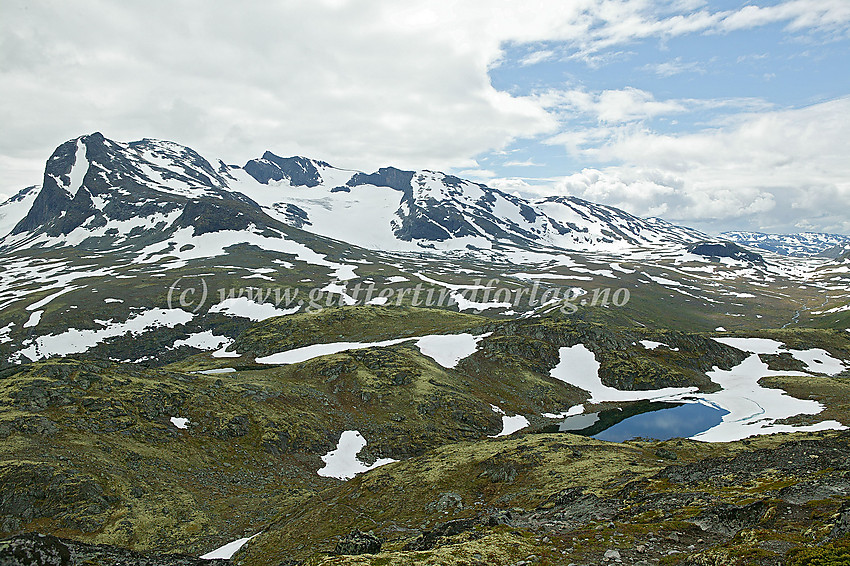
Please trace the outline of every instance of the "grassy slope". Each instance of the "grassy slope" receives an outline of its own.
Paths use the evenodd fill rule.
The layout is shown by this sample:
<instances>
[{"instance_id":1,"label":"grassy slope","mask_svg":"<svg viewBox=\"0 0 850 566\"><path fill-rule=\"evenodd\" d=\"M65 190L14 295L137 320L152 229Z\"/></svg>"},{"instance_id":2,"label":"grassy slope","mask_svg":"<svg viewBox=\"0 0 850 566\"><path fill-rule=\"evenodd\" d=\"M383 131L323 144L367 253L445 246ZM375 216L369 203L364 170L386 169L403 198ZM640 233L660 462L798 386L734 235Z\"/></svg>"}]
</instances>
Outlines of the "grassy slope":
<instances>
[{"instance_id":1,"label":"grassy slope","mask_svg":"<svg viewBox=\"0 0 850 566\"><path fill-rule=\"evenodd\" d=\"M606 382L635 387L693 383L710 389L703 373L714 365L730 366L744 355L698 334L596 322L609 314L605 308L583 317L498 321L443 311L372 308L346 308L268 320L245 331L236 343L242 358L188 357L161 370L125 364L68 360L34 364L0 376L0 472L7 488L0 503L0 528L7 532L36 529L90 541L197 554L274 522L274 527L252 547L275 553L325 551L346 528L414 529L448 517L428 516L423 507L448 490L460 493L466 510L509 508L533 509L554 492L576 483L604 491L606 483L649 476L662 467L653 444L611 445L565 436L532 435L505 441L483 440L501 429L500 419L488 405L528 415L534 429L549 422L538 414L563 410L586 399L585 392L547 377L561 347L583 342L598 355ZM347 340L361 341L461 331L494 333L480 343L480 350L453 369L443 368L408 343L385 348L347 352L286 366L257 366L251 356L308 344ZM333 448L341 431L358 428L370 443L361 456L407 459L342 485L315 475L322 454ZM843 379L797 378L776 383L796 395L815 395L830 407L820 418L846 419ZM795 347L821 347L844 359L850 358L847 332L787 330L763 333ZM500 527L486 531L469 549L517 547L517 552L543 552L531 536ZM712 454L747 449L741 442L729 447L686 443L679 458L698 460ZM341 519L310 531L306 525L328 515L322 508L330 496ZM680 350L645 350L634 342L641 339L658 340ZM231 366L238 372L204 376L191 371ZM172 416L190 418L189 430L178 430L167 420ZM518 475L508 483L491 479L510 476L512 467ZM570 456L577 442L581 457Z\"/></svg>"},{"instance_id":2,"label":"grassy slope","mask_svg":"<svg viewBox=\"0 0 850 566\"><path fill-rule=\"evenodd\" d=\"M804 484L821 466L803 461L801 467L782 472L768 466L752 471L745 466L750 453L762 453L765 460L779 466L784 454L803 442L815 447L825 435L780 435L727 444L706 444L690 441L607 443L576 436L543 434L446 446L406 462L386 466L314 496L303 504L283 510L266 532L252 541L238 557L238 562L247 566L278 563L287 559L305 559L307 564L468 564L477 562L508 565L533 554L539 564L599 563L607 548L627 549L671 536L667 548L679 547L687 553L669 557L664 563L681 563L686 555L700 555L709 563L740 564L774 563L789 548L799 547L826 536L842 499L817 500L790 507L784 502L790 489ZM480 523L460 534L441 538L435 547L422 552L404 549L418 535L457 519L497 517L507 509L512 515L511 527ZM738 535L704 532L695 525L713 509L737 508L759 502L759 515ZM360 557L332 557L335 542L354 528L371 531L385 541L380 554ZM452 506L443 511L432 506L445 492L462 495L462 507ZM569 494L577 490L597 506L595 511L571 505ZM557 520L559 514L574 522L565 531L537 518L547 516ZM782 541L775 551L765 551L759 543L770 540ZM677 469L689 468L696 479L681 481ZM711 476L712 466L725 469L725 480ZM793 516L776 518L777 508L794 510ZM823 463L822 482L836 473ZM846 436L835 441L840 450L848 451ZM613 500L613 511L606 514L604 500Z\"/></svg>"}]
</instances>

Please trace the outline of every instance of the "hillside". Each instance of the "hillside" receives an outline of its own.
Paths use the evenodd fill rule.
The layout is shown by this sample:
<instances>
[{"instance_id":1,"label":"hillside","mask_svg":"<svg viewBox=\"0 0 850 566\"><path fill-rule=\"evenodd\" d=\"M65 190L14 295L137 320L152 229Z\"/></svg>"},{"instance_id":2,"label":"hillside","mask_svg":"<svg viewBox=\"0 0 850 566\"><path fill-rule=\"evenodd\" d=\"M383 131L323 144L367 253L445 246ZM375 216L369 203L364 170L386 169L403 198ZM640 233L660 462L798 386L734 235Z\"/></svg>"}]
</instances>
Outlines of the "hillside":
<instances>
[{"instance_id":1,"label":"hillside","mask_svg":"<svg viewBox=\"0 0 850 566\"><path fill-rule=\"evenodd\" d=\"M123 143L93 133L61 144L47 161L41 186L27 188L0 208L0 476L0 562L41 553L64 564L192 564L211 554L225 564L553 564L617 562L636 564L828 564L847 552L850 490L847 467L850 378L850 269L845 258L793 257L709 237L694 230L568 196L527 199L436 171L383 168L371 173L338 169L323 161L265 153L242 166L228 165L173 142L151 140Z\"/></svg>"}]
</instances>

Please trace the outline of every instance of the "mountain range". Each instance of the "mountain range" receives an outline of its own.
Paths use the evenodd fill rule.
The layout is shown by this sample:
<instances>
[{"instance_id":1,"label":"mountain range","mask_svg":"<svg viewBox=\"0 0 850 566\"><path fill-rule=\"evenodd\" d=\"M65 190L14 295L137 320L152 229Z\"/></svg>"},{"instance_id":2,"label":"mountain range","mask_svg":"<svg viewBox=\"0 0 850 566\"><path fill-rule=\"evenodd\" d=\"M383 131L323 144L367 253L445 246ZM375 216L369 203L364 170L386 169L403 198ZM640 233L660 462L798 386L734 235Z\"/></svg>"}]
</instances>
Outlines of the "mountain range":
<instances>
[{"instance_id":1,"label":"mountain range","mask_svg":"<svg viewBox=\"0 0 850 566\"><path fill-rule=\"evenodd\" d=\"M568 196L528 199L437 171L382 168L372 172L339 169L323 161L265 153L241 166L206 158L188 147L166 141L115 142L97 133L65 141L47 160L41 185L26 187L0 208L0 516L0 564L110 564L121 561L173 566L210 559L249 566L312 564L504 564L625 563L826 565L850 548L850 434L850 262L839 236L726 234L723 238Z\"/></svg>"},{"instance_id":2,"label":"mountain range","mask_svg":"<svg viewBox=\"0 0 850 566\"><path fill-rule=\"evenodd\" d=\"M767 234L758 232L734 231L719 234L724 239L754 248L773 252L778 254L799 257L807 257L822 256L835 258L846 252L850 242L850 236L835 234L807 232L796 234Z\"/></svg>"},{"instance_id":3,"label":"mountain range","mask_svg":"<svg viewBox=\"0 0 850 566\"><path fill-rule=\"evenodd\" d=\"M60 144L46 162L41 186L27 187L0 206L0 251L7 266L0 274L0 336L0 349L8 350L4 363L43 358L53 352L82 352L130 326L134 320L147 330L188 326L185 336L209 330L209 322L200 318L218 313L244 319L234 302L255 296L257 282L266 285L264 313L302 312L313 304L364 304L352 289L372 285L394 293L419 283L449 296L450 309L530 316L542 308L521 290L534 283L550 293L581 295L599 288L630 290L631 303L618 313L655 311L661 296L677 305L674 318L687 328L738 327L753 314L781 326L812 317L838 316L828 324L841 324L848 311L843 258L815 257L812 252L840 242L840 237L798 236L809 243L807 257L790 257L791 247L763 249L746 246L758 238L737 233L724 240L654 218L643 219L614 208L563 195L530 200L440 172L383 168L371 173L335 168L328 163L303 157L282 158L268 151L240 167L206 159L190 148L168 141L115 142L96 132ZM161 279L178 281L204 273L202 285L219 293L217 305L206 301L187 324L183 310L170 308L175 289L157 284ZM300 300L268 308L272 282L300 295ZM482 281L498 281L503 288L501 300L474 297ZM86 344L50 346L71 330L95 333ZM100 289L109 289L111 302L82 309ZM790 293L778 291L801 278L808 282ZM57 292L38 301L30 299L51 288ZM95 320L114 320L106 330ZM123 279L141 282L133 287L121 284ZM166 302L159 287L169 288Z\"/></svg>"},{"instance_id":4,"label":"mountain range","mask_svg":"<svg viewBox=\"0 0 850 566\"><path fill-rule=\"evenodd\" d=\"M503 246L596 251L623 247L701 241L708 237L694 230L675 226L658 219L642 219L612 207L594 204L574 197L552 197L532 201L450 175L432 171L405 171L389 167L370 173L335 168L324 162L301 157L282 158L270 152L239 167L218 162L215 166L189 148L174 143L149 139L124 144L112 141L97 133L68 141L57 148L47 162L41 188L26 188L0 207L3 229L9 229L3 247L59 245L112 246L131 241L150 241L192 226L198 234L224 230L273 230L273 221L365 248L392 251L487 249Z\"/></svg>"}]
</instances>

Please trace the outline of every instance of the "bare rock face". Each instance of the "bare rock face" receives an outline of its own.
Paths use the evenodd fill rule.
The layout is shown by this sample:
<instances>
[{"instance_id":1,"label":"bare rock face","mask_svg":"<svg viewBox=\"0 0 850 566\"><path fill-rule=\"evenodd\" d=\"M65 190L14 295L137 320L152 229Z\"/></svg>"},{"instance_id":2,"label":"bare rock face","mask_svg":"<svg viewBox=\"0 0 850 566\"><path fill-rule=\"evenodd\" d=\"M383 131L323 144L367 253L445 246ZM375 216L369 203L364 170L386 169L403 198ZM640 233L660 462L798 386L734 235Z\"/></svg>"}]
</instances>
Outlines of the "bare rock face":
<instances>
[{"instance_id":1,"label":"bare rock face","mask_svg":"<svg viewBox=\"0 0 850 566\"><path fill-rule=\"evenodd\" d=\"M243 169L261 184L268 184L272 181L281 181L285 179L295 186L315 187L321 183L321 175L313 161L307 158L298 156L286 158L280 157L266 150L261 159L250 160ZM321 166L330 167L326 162L317 162Z\"/></svg>"},{"instance_id":2,"label":"bare rock face","mask_svg":"<svg viewBox=\"0 0 850 566\"><path fill-rule=\"evenodd\" d=\"M217 559L207 560L178 554L144 554L121 548L104 545L93 545L60 539L54 536L35 533L28 533L0 541L0 566L72 566L118 564L132 564L138 566L226 566L232 563L228 560Z\"/></svg>"},{"instance_id":3,"label":"bare rock face","mask_svg":"<svg viewBox=\"0 0 850 566\"><path fill-rule=\"evenodd\" d=\"M364 533L356 529L337 543L334 554L343 555L375 554L381 551L382 542L377 537L370 533Z\"/></svg>"},{"instance_id":4,"label":"bare rock face","mask_svg":"<svg viewBox=\"0 0 850 566\"><path fill-rule=\"evenodd\" d=\"M712 258L718 258L725 257L753 263L764 263L764 259L760 254L746 250L746 249L732 242L701 242L689 247L689 251L694 254Z\"/></svg>"},{"instance_id":5,"label":"bare rock face","mask_svg":"<svg viewBox=\"0 0 850 566\"><path fill-rule=\"evenodd\" d=\"M68 566L73 564L70 550L61 540L54 536L30 533L0 542L0 566Z\"/></svg>"}]
</instances>

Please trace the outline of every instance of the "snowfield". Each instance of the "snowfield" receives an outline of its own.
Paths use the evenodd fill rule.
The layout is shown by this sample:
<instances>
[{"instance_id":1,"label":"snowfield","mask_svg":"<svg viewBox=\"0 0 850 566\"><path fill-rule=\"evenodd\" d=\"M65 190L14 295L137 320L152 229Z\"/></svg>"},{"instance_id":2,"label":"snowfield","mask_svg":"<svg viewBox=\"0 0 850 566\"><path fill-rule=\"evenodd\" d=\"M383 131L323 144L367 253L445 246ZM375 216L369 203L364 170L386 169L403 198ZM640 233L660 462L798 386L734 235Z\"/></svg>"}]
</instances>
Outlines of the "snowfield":
<instances>
[{"instance_id":1,"label":"snowfield","mask_svg":"<svg viewBox=\"0 0 850 566\"><path fill-rule=\"evenodd\" d=\"M757 383L762 378L772 376L810 376L809 372L773 371L758 357L758 353L771 353L788 352L805 363L812 372L825 373L843 371L845 365L822 350L795 351L787 349L778 341L754 338L720 338L716 341L753 353L741 363L728 371L716 368L706 374L723 389L709 394L697 392L697 388L669 388L645 391L624 391L603 385L598 375L599 365L593 353L581 344L560 349L560 364L550 371L553 377L591 392L591 403L645 400L687 402L699 402L727 411L720 424L693 436L694 440L713 442L726 442L744 439L751 436L787 432L838 430L847 428L833 419L806 426L791 426L775 422L797 415L816 415L824 409L817 401L796 399L779 389L765 388ZM647 346L657 347L662 344L650 342ZM561 417L547 414L551 418Z\"/></svg>"},{"instance_id":2,"label":"snowfield","mask_svg":"<svg viewBox=\"0 0 850 566\"><path fill-rule=\"evenodd\" d=\"M178 309L153 309L133 315L122 323L115 323L111 321L106 321L103 328L98 330L88 329L71 329L56 335L41 336L30 342L17 353L35 361L55 356L62 356L84 352L109 338L120 336L129 333L136 335L157 327L173 327L179 324L184 324L192 320L194 314Z\"/></svg>"},{"instance_id":3,"label":"snowfield","mask_svg":"<svg viewBox=\"0 0 850 566\"><path fill-rule=\"evenodd\" d=\"M490 436L490 438L497 438L510 435L529 426L530 424L527 418L522 415L515 415L509 416L499 406L491 405L491 409L496 413L502 415L502 430L495 435Z\"/></svg>"},{"instance_id":4,"label":"snowfield","mask_svg":"<svg viewBox=\"0 0 850 566\"><path fill-rule=\"evenodd\" d=\"M368 444L358 430L347 430L342 433L336 448L320 458L326 465L317 471L318 475L325 477L331 477L347 481L357 475L378 467L398 461L390 458L379 459L370 466L357 459L357 455Z\"/></svg>"},{"instance_id":5,"label":"snowfield","mask_svg":"<svg viewBox=\"0 0 850 566\"><path fill-rule=\"evenodd\" d=\"M477 336L465 333L453 335L430 335L419 337L400 338L368 343L364 342L339 342L323 344L316 344L256 358L257 363L280 365L300 363L321 356L329 355L351 350L379 347L386 347L407 342L413 341L423 355L430 357L443 367L452 368L456 366L459 361L471 355L477 351L477 344L489 334Z\"/></svg>"}]
</instances>

